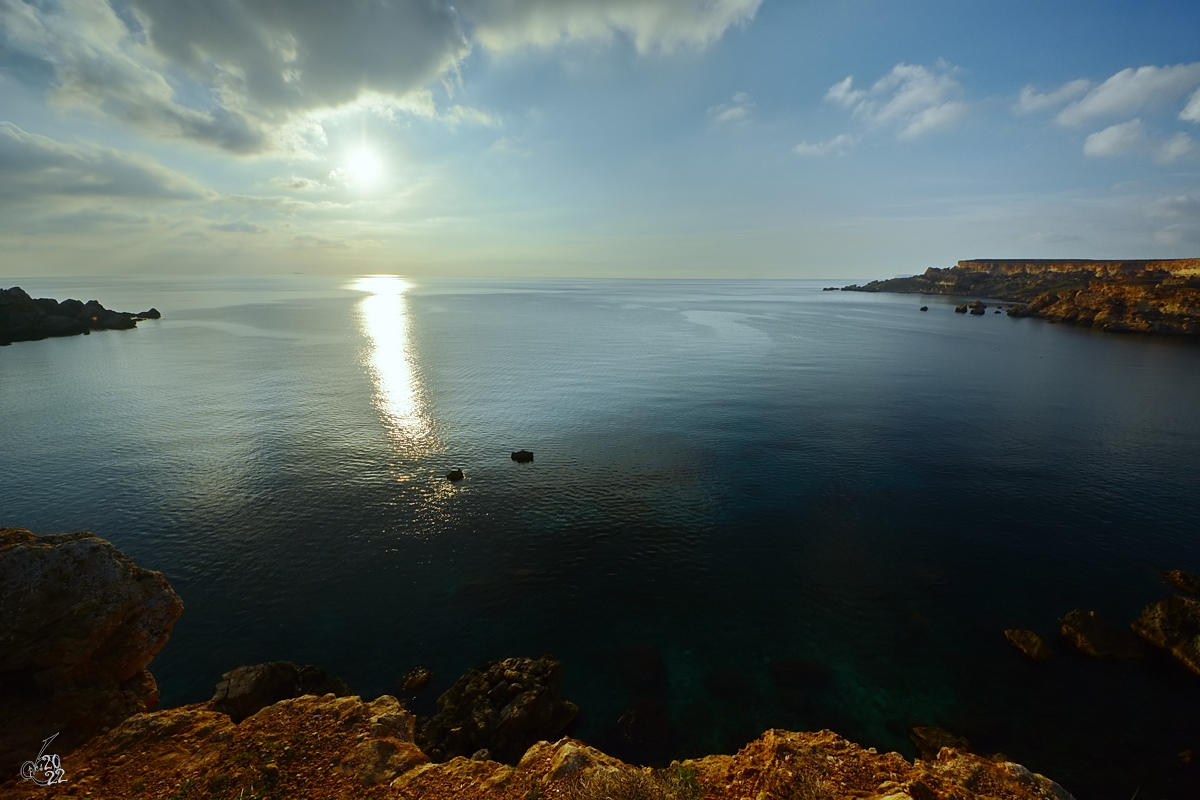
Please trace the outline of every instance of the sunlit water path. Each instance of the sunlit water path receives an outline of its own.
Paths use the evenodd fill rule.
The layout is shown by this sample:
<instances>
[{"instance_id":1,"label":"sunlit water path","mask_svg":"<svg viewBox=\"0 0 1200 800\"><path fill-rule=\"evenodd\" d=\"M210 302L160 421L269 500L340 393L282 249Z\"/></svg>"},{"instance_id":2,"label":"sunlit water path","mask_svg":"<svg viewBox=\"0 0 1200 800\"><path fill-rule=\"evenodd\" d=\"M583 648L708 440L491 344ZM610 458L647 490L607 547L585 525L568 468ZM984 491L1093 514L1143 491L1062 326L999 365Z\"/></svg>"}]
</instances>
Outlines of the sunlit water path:
<instances>
[{"instance_id":1,"label":"sunlit water path","mask_svg":"<svg viewBox=\"0 0 1200 800\"><path fill-rule=\"evenodd\" d=\"M370 275L359 279L13 281L37 296L97 298L111 308L160 307L165 317L137 330L0 347L1 522L45 533L91 529L171 580L188 608L154 667L168 705L208 698L219 675L236 665L282 658L325 666L367 696L385 692L412 666L431 666L443 686L468 667L494 657L552 653L566 664L566 694L584 709L576 735L628 758L650 761L736 748L767 727L831 728L863 744L913 754L908 725L938 724L1054 777L1082 798L1185 797L1199 774L1177 754L1200 749L1200 682L1164 657L1114 664L1069 655L1055 637L1057 618L1072 608L1094 609L1123 624L1166 593L1158 569L1200 569L1200 343L1098 333L1006 317L954 315L954 299L820 292L821 282L452 282ZM1026 663L1001 638L1009 626L1038 630L1060 651L1050 664ZM630 738L616 723L634 706L667 726L654 737ZM533 464L516 464L510 450L534 450ZM645 681L661 658L666 682ZM443 478L455 466L467 474L457 485Z\"/></svg>"}]
</instances>

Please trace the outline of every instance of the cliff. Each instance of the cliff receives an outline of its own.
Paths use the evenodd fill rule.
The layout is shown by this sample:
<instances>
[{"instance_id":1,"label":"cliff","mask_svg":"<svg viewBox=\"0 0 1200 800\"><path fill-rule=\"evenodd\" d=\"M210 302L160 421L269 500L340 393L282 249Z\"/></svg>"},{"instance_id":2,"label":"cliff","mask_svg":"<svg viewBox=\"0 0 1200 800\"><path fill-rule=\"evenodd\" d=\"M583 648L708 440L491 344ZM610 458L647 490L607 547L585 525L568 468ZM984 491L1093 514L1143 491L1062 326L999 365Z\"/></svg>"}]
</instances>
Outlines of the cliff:
<instances>
[{"instance_id":1,"label":"cliff","mask_svg":"<svg viewBox=\"0 0 1200 800\"><path fill-rule=\"evenodd\" d=\"M967 260L949 268L928 268L924 274L843 287L843 291L894 292L984 297L1024 304L1008 311L1010 316L1031 316L1065 323L1087 325L1109 331L1200 335L1200 259L1095 261L1089 260Z\"/></svg>"},{"instance_id":2,"label":"cliff","mask_svg":"<svg viewBox=\"0 0 1200 800\"><path fill-rule=\"evenodd\" d=\"M18 286L10 289L0 289L0 346L19 341L39 340L51 337L87 334L93 330L126 329L136 327L137 321L160 318L162 314L153 308L141 313L111 311L95 300L84 302L72 299L59 302L50 298L32 298Z\"/></svg>"},{"instance_id":3,"label":"cliff","mask_svg":"<svg viewBox=\"0 0 1200 800\"><path fill-rule=\"evenodd\" d=\"M206 703L139 715L89 743L63 762L69 781L58 796L73 797L198 799L203 798L420 798L424 800L549 800L559 798L578 800L831 800L852 796L864 800L957 800L986 797L995 800L1069 800L1072 796L1057 784L1012 762L988 759L946 746L927 761L864 749L828 731L809 733L769 730L734 755L718 755L680 762L659 770L629 765L571 738L533 743L514 767L482 758L456 757L444 763L432 763L414 742L415 719L395 698L386 695L371 702L331 695L286 699L260 711L238 725ZM46 790L24 781L2 787L7 798L44 798Z\"/></svg>"},{"instance_id":4,"label":"cliff","mask_svg":"<svg viewBox=\"0 0 1200 800\"><path fill-rule=\"evenodd\" d=\"M39 537L24 529L0 528L0 721L0 775L15 774L18 765L36 754L37 744L56 733L55 746L64 752L158 702L158 689L147 667L166 641L184 606L161 574L138 567L110 543L87 532Z\"/></svg>"}]
</instances>

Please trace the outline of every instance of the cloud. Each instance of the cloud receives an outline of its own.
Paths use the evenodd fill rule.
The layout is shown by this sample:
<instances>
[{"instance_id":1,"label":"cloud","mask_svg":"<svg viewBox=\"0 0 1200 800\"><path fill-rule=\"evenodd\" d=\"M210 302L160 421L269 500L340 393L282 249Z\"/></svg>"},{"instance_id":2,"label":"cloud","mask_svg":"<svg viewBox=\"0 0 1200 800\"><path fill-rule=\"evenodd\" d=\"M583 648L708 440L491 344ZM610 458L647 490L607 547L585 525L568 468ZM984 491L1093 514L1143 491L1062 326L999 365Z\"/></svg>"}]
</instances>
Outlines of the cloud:
<instances>
[{"instance_id":1,"label":"cloud","mask_svg":"<svg viewBox=\"0 0 1200 800\"><path fill-rule=\"evenodd\" d=\"M303 155L324 138L315 115L353 108L365 98L376 108L395 110L457 124L497 124L487 113L458 105L439 115L426 86L439 79L451 86L461 64L477 46L498 53L521 47L547 47L580 40L609 40L619 34L628 37L641 52L706 46L730 28L753 18L762 0L383 0L342 4L323 0L131 0L0 0L0 51L7 52L0 73L46 90L55 103L108 116L156 136L182 138L240 154L274 151Z\"/></svg>"},{"instance_id":2,"label":"cloud","mask_svg":"<svg viewBox=\"0 0 1200 800\"><path fill-rule=\"evenodd\" d=\"M8 122L0 122L0 197L31 197L41 195L109 196L188 200L208 198L213 194L186 177L163 167L147 157L123 153L113 149L92 144L68 144L41 135L29 133Z\"/></svg>"},{"instance_id":3,"label":"cloud","mask_svg":"<svg viewBox=\"0 0 1200 800\"><path fill-rule=\"evenodd\" d=\"M1200 123L1200 89L1197 89L1191 96L1186 106L1179 114L1179 119Z\"/></svg>"},{"instance_id":4,"label":"cloud","mask_svg":"<svg viewBox=\"0 0 1200 800\"><path fill-rule=\"evenodd\" d=\"M718 123L730 123L745 122L749 120L755 104L749 94L742 92L738 92L732 97L732 102L709 108L707 113L711 119Z\"/></svg>"},{"instance_id":5,"label":"cloud","mask_svg":"<svg viewBox=\"0 0 1200 800\"><path fill-rule=\"evenodd\" d=\"M608 41L618 34L626 35L640 52L661 51L668 52L682 46L703 47L717 39L728 29L753 18L763 0L460 0L456 6L473 25L472 38L490 51L502 52L524 47L550 47L574 40Z\"/></svg>"},{"instance_id":6,"label":"cloud","mask_svg":"<svg viewBox=\"0 0 1200 800\"><path fill-rule=\"evenodd\" d=\"M796 154L811 156L819 156L831 154L841 156L856 143L856 138L848 134L840 134L825 142L814 143L802 142L796 145L793 149Z\"/></svg>"},{"instance_id":7,"label":"cloud","mask_svg":"<svg viewBox=\"0 0 1200 800\"><path fill-rule=\"evenodd\" d=\"M350 243L346 240L342 239L334 239L310 235L297 235L292 238L295 247L327 249L346 249L350 247Z\"/></svg>"},{"instance_id":8,"label":"cloud","mask_svg":"<svg viewBox=\"0 0 1200 800\"><path fill-rule=\"evenodd\" d=\"M1193 246L1200 245L1200 200L1187 194L1157 199L1144 209L1145 217L1158 226L1155 231L1155 239L1164 244Z\"/></svg>"},{"instance_id":9,"label":"cloud","mask_svg":"<svg viewBox=\"0 0 1200 800\"><path fill-rule=\"evenodd\" d=\"M1088 136L1084 144L1084 155L1091 157L1109 157L1133 154L1142 154L1149 155L1161 163L1170 163L1190 153L1194 148L1194 142L1187 134L1181 132L1165 139L1160 139L1154 136L1139 118L1124 123L1116 124Z\"/></svg>"},{"instance_id":10,"label":"cloud","mask_svg":"<svg viewBox=\"0 0 1200 800\"><path fill-rule=\"evenodd\" d=\"M50 99L59 106L90 109L155 134L196 140L241 153L262 149L266 135L253 119L236 109L217 104L202 110L175 102L176 90L151 63L151 54L142 41L104 0L53 0L35 5L15 0L0 0L0 15L5 21L0 38L0 46L46 67L53 75L49 92Z\"/></svg>"},{"instance_id":11,"label":"cloud","mask_svg":"<svg viewBox=\"0 0 1200 800\"><path fill-rule=\"evenodd\" d=\"M952 127L967 115L970 106L957 99L962 93L962 87L952 75L956 71L942 60L932 67L900 63L868 90L855 89L852 75L833 85L825 95L828 101L852 110L853 116L865 122L869 127L891 132L897 139L910 140L931 132Z\"/></svg>"},{"instance_id":12,"label":"cloud","mask_svg":"<svg viewBox=\"0 0 1200 800\"><path fill-rule=\"evenodd\" d=\"M1098 117L1133 114L1145 107L1155 107L1174 100L1193 90L1200 82L1200 62L1163 67L1146 66L1135 69L1128 68L1116 73L1083 97L1062 110L1055 119L1061 124L1071 126L1082 125Z\"/></svg>"},{"instance_id":13,"label":"cloud","mask_svg":"<svg viewBox=\"0 0 1200 800\"><path fill-rule=\"evenodd\" d=\"M226 232L260 234L269 232L267 228L242 220L238 220L227 223L219 224L215 223L208 226L211 229Z\"/></svg>"},{"instance_id":14,"label":"cloud","mask_svg":"<svg viewBox=\"0 0 1200 800\"><path fill-rule=\"evenodd\" d=\"M1019 114L1026 114L1061 105L1087 92L1092 86L1091 80L1083 79L1078 79L1068 82L1050 93L1038 93L1033 86L1026 86L1022 89L1018 101L1012 109Z\"/></svg>"}]
</instances>

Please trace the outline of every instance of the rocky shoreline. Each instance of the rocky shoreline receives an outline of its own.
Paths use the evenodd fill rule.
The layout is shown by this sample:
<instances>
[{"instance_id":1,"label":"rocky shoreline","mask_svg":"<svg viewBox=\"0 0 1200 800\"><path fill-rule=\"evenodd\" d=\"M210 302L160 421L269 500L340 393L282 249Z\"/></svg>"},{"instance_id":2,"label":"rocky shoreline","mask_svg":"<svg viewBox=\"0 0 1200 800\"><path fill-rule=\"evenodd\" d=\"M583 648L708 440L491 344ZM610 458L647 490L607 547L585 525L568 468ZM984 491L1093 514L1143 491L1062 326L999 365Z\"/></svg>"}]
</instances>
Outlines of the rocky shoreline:
<instances>
[{"instance_id":1,"label":"rocky shoreline","mask_svg":"<svg viewBox=\"0 0 1200 800\"><path fill-rule=\"evenodd\" d=\"M61 336L86 335L95 330L121 330L134 328L139 321L162 318L160 312L154 308L138 313L112 311L93 299L86 302L71 299L60 302L50 298L32 298L18 286L0 290L0 347L19 341L29 341Z\"/></svg>"},{"instance_id":2,"label":"rocky shoreline","mask_svg":"<svg viewBox=\"0 0 1200 800\"><path fill-rule=\"evenodd\" d=\"M279 661L226 672L209 702L156 711L157 691L147 666L166 641L184 606L161 574L137 567L110 543L89 533L37 536L25 529L0 528L0 706L6 722L0 742L0 796L43 799L54 773L33 766L50 736L64 782L52 785L53 796L121 798L445 798L645 800L828 799L850 797L879 800L954 800L983 796L1004 800L1069 800L1072 796L1056 783L1000 756L985 757L968 751L968 742L938 729L913 729L922 755L914 760L853 744L832 732L767 731L736 753L677 761L658 769L628 764L563 734L579 710L560 696L561 665L551 657L503 659L469 671L438 699L434 716L420 720L391 694L367 702L322 669ZM403 679L418 690L426 684L429 672L416 669Z\"/></svg>"},{"instance_id":3,"label":"rocky shoreline","mask_svg":"<svg viewBox=\"0 0 1200 800\"><path fill-rule=\"evenodd\" d=\"M1088 326L1110 332L1136 332L1183 335L1200 335L1200 259L1111 261L1075 260L966 260L950 268L930 268L920 275L841 287L842 291L911 293L984 297L1019 304L1006 312L1013 317L1034 317L1056 322Z\"/></svg>"}]
</instances>

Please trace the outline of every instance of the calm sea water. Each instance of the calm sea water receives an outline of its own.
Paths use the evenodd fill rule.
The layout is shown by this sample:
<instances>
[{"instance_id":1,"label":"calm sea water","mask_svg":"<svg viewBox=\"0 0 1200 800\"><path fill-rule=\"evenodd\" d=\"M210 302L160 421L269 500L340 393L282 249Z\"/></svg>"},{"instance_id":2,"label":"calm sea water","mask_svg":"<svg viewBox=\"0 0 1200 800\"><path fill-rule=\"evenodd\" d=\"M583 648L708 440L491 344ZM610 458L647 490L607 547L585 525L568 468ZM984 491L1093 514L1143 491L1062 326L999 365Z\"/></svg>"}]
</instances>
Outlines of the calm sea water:
<instances>
[{"instance_id":1,"label":"calm sea water","mask_svg":"<svg viewBox=\"0 0 1200 800\"><path fill-rule=\"evenodd\" d=\"M367 697L394 690L396 678L417 665L433 668L441 689L471 665L506 656L553 654L565 664L565 694L583 709L575 735L627 758L646 762L735 749L767 728L832 729L864 745L915 754L906 732L912 724L940 725L1053 777L1082 798L1190 798L1200 783L1200 680L1163 656L1119 664L1074 657L1056 640L1057 618L1072 608L1095 610L1122 625L1167 593L1159 569L1200 569L1200 342L1102 334L1030 320L954 315L955 299L819 291L829 281L462 281L294 278L254 280L9 280L38 296L93 298L123 311L158 306L165 318L137 329L0 347L0 523L47 533L90 529L170 580L188 608L153 667L167 706L206 699L222 673L237 665L283 659L324 666ZM1027 663L1001 637L1008 626L1035 629L1060 651L1052 663ZM510 450L534 450L534 464L513 463ZM457 466L467 478L455 485L442 476Z\"/></svg>"}]
</instances>

